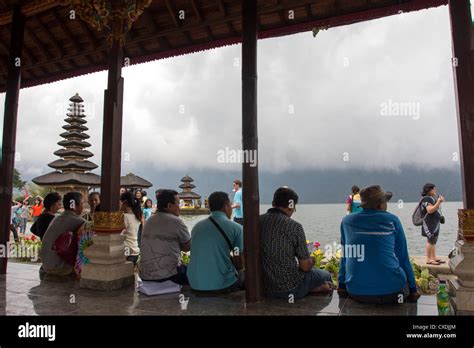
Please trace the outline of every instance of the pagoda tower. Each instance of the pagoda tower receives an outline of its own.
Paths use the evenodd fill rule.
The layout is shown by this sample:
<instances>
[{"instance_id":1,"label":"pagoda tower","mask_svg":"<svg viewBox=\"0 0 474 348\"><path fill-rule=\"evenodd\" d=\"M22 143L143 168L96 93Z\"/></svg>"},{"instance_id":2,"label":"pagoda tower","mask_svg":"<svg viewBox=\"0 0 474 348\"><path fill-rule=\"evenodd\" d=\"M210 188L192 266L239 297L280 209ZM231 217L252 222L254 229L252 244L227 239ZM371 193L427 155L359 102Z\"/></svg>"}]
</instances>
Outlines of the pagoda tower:
<instances>
[{"instance_id":1,"label":"pagoda tower","mask_svg":"<svg viewBox=\"0 0 474 348\"><path fill-rule=\"evenodd\" d=\"M62 127L65 131L59 135L64 139L56 143L63 147L53 153L60 158L47 165L56 171L34 178L32 181L37 185L49 187L53 190L63 195L67 192L74 191L82 192L86 197L88 192L91 188L100 187L100 176L89 172L99 167L87 159L94 155L89 151L85 149L92 145L84 140L90 137L84 132L89 129L84 125L88 122L85 119L83 100L77 93L68 100L70 100L67 117L64 121L68 123Z\"/></svg>"},{"instance_id":2,"label":"pagoda tower","mask_svg":"<svg viewBox=\"0 0 474 348\"><path fill-rule=\"evenodd\" d=\"M196 187L196 186L190 183L194 181L188 174L181 179L182 184L178 186L183 190L178 195L180 199L184 202L183 203L181 208L188 209L193 209L198 206L197 202L195 201L200 200L201 196L193 192L192 193L192 189Z\"/></svg>"}]
</instances>

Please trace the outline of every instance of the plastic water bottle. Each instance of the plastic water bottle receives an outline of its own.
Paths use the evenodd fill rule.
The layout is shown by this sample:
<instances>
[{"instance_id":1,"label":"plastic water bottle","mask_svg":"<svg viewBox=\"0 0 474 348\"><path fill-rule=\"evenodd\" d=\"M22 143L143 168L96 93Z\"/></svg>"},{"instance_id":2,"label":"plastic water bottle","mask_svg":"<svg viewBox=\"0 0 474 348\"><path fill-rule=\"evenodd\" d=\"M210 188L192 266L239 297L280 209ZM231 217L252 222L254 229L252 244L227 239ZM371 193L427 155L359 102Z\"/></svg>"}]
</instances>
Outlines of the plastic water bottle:
<instances>
[{"instance_id":1,"label":"plastic water bottle","mask_svg":"<svg viewBox=\"0 0 474 348\"><path fill-rule=\"evenodd\" d=\"M446 290L445 284L441 284L440 283L439 288L437 295L437 302L438 312L439 316L444 316L449 315L451 314L449 296Z\"/></svg>"}]
</instances>

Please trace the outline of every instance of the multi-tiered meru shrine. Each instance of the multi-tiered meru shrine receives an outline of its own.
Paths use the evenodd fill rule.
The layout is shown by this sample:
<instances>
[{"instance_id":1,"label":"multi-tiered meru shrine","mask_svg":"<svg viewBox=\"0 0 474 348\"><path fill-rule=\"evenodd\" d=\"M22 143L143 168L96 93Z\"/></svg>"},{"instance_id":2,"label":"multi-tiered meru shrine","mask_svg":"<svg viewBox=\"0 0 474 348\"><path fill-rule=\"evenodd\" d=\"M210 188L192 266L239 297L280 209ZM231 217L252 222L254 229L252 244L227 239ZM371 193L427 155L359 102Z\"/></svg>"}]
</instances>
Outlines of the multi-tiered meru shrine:
<instances>
[{"instance_id":1,"label":"multi-tiered meru shrine","mask_svg":"<svg viewBox=\"0 0 474 348\"><path fill-rule=\"evenodd\" d=\"M60 158L47 165L56 171L35 178L32 180L35 184L51 188L62 195L70 191L76 191L81 192L85 197L91 188L100 187L100 176L89 172L99 167L95 164L87 159L94 155L89 151L85 149L92 145L84 140L90 137L85 132L89 129L84 125L88 122L85 119L83 100L77 93L69 99L70 101L67 117L64 121L68 123L61 128L67 130L59 135L64 139L57 143L63 147L53 153Z\"/></svg>"},{"instance_id":2,"label":"multi-tiered meru shrine","mask_svg":"<svg viewBox=\"0 0 474 348\"><path fill-rule=\"evenodd\" d=\"M191 182L195 181L187 174L181 179L182 184L178 186L183 190L177 195L180 199L180 206L182 215L194 215L209 214L209 209L201 207L202 206L201 197L200 195L192 191L196 186Z\"/></svg>"}]
</instances>

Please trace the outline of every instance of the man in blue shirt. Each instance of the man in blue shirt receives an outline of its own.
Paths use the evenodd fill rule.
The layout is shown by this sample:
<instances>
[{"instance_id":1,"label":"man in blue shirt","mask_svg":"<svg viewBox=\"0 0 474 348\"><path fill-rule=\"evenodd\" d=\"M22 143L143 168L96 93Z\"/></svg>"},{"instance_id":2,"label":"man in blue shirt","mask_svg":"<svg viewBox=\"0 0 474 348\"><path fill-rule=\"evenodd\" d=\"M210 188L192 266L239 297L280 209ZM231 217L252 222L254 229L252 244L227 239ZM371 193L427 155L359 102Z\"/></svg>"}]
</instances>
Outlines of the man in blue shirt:
<instances>
[{"instance_id":1,"label":"man in blue shirt","mask_svg":"<svg viewBox=\"0 0 474 348\"><path fill-rule=\"evenodd\" d=\"M242 193L242 182L239 180L234 180L233 183L233 192L235 192L233 205L231 206L234 211L234 221L240 224L241 225L243 225L243 214Z\"/></svg>"},{"instance_id":2,"label":"man in blue shirt","mask_svg":"<svg viewBox=\"0 0 474 348\"><path fill-rule=\"evenodd\" d=\"M359 301L379 304L386 303L416 302L420 295L418 294L413 270L409 258L406 239L402 225L397 216L386 211L388 202L392 196L392 192L384 192L377 184L363 189L360 193L363 211L348 215L343 218L341 225L341 235L342 255L339 271L339 296L349 296Z\"/></svg>"},{"instance_id":3,"label":"man in blue shirt","mask_svg":"<svg viewBox=\"0 0 474 348\"><path fill-rule=\"evenodd\" d=\"M230 220L232 213L231 203L228 194L224 192L214 192L209 197L208 201L211 212L210 217L197 223L192 230L191 235L192 241L190 261L187 271L188 280L191 288L196 291L207 292L229 292L241 290L243 286L243 281L239 279L237 270L234 263L240 268L242 268L243 262L243 230L242 226ZM234 261L233 263L230 257L231 250L233 254Z\"/></svg>"}]
</instances>

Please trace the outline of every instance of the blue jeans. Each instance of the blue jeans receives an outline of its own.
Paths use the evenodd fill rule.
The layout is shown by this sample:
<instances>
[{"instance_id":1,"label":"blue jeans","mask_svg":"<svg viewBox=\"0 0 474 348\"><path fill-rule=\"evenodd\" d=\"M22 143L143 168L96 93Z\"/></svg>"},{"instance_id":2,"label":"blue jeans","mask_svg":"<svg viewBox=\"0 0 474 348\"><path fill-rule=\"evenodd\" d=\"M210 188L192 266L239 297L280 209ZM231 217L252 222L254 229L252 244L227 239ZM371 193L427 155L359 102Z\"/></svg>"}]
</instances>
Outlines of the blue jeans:
<instances>
[{"instance_id":1,"label":"blue jeans","mask_svg":"<svg viewBox=\"0 0 474 348\"><path fill-rule=\"evenodd\" d=\"M289 295L293 295L295 299L299 299L304 297L314 289L322 285L326 282L332 282L332 278L330 273L324 270L318 269L313 269L310 271L305 273L303 278L299 285L295 288L289 291L277 293L269 296L271 297L281 298L288 299Z\"/></svg>"}]
</instances>

